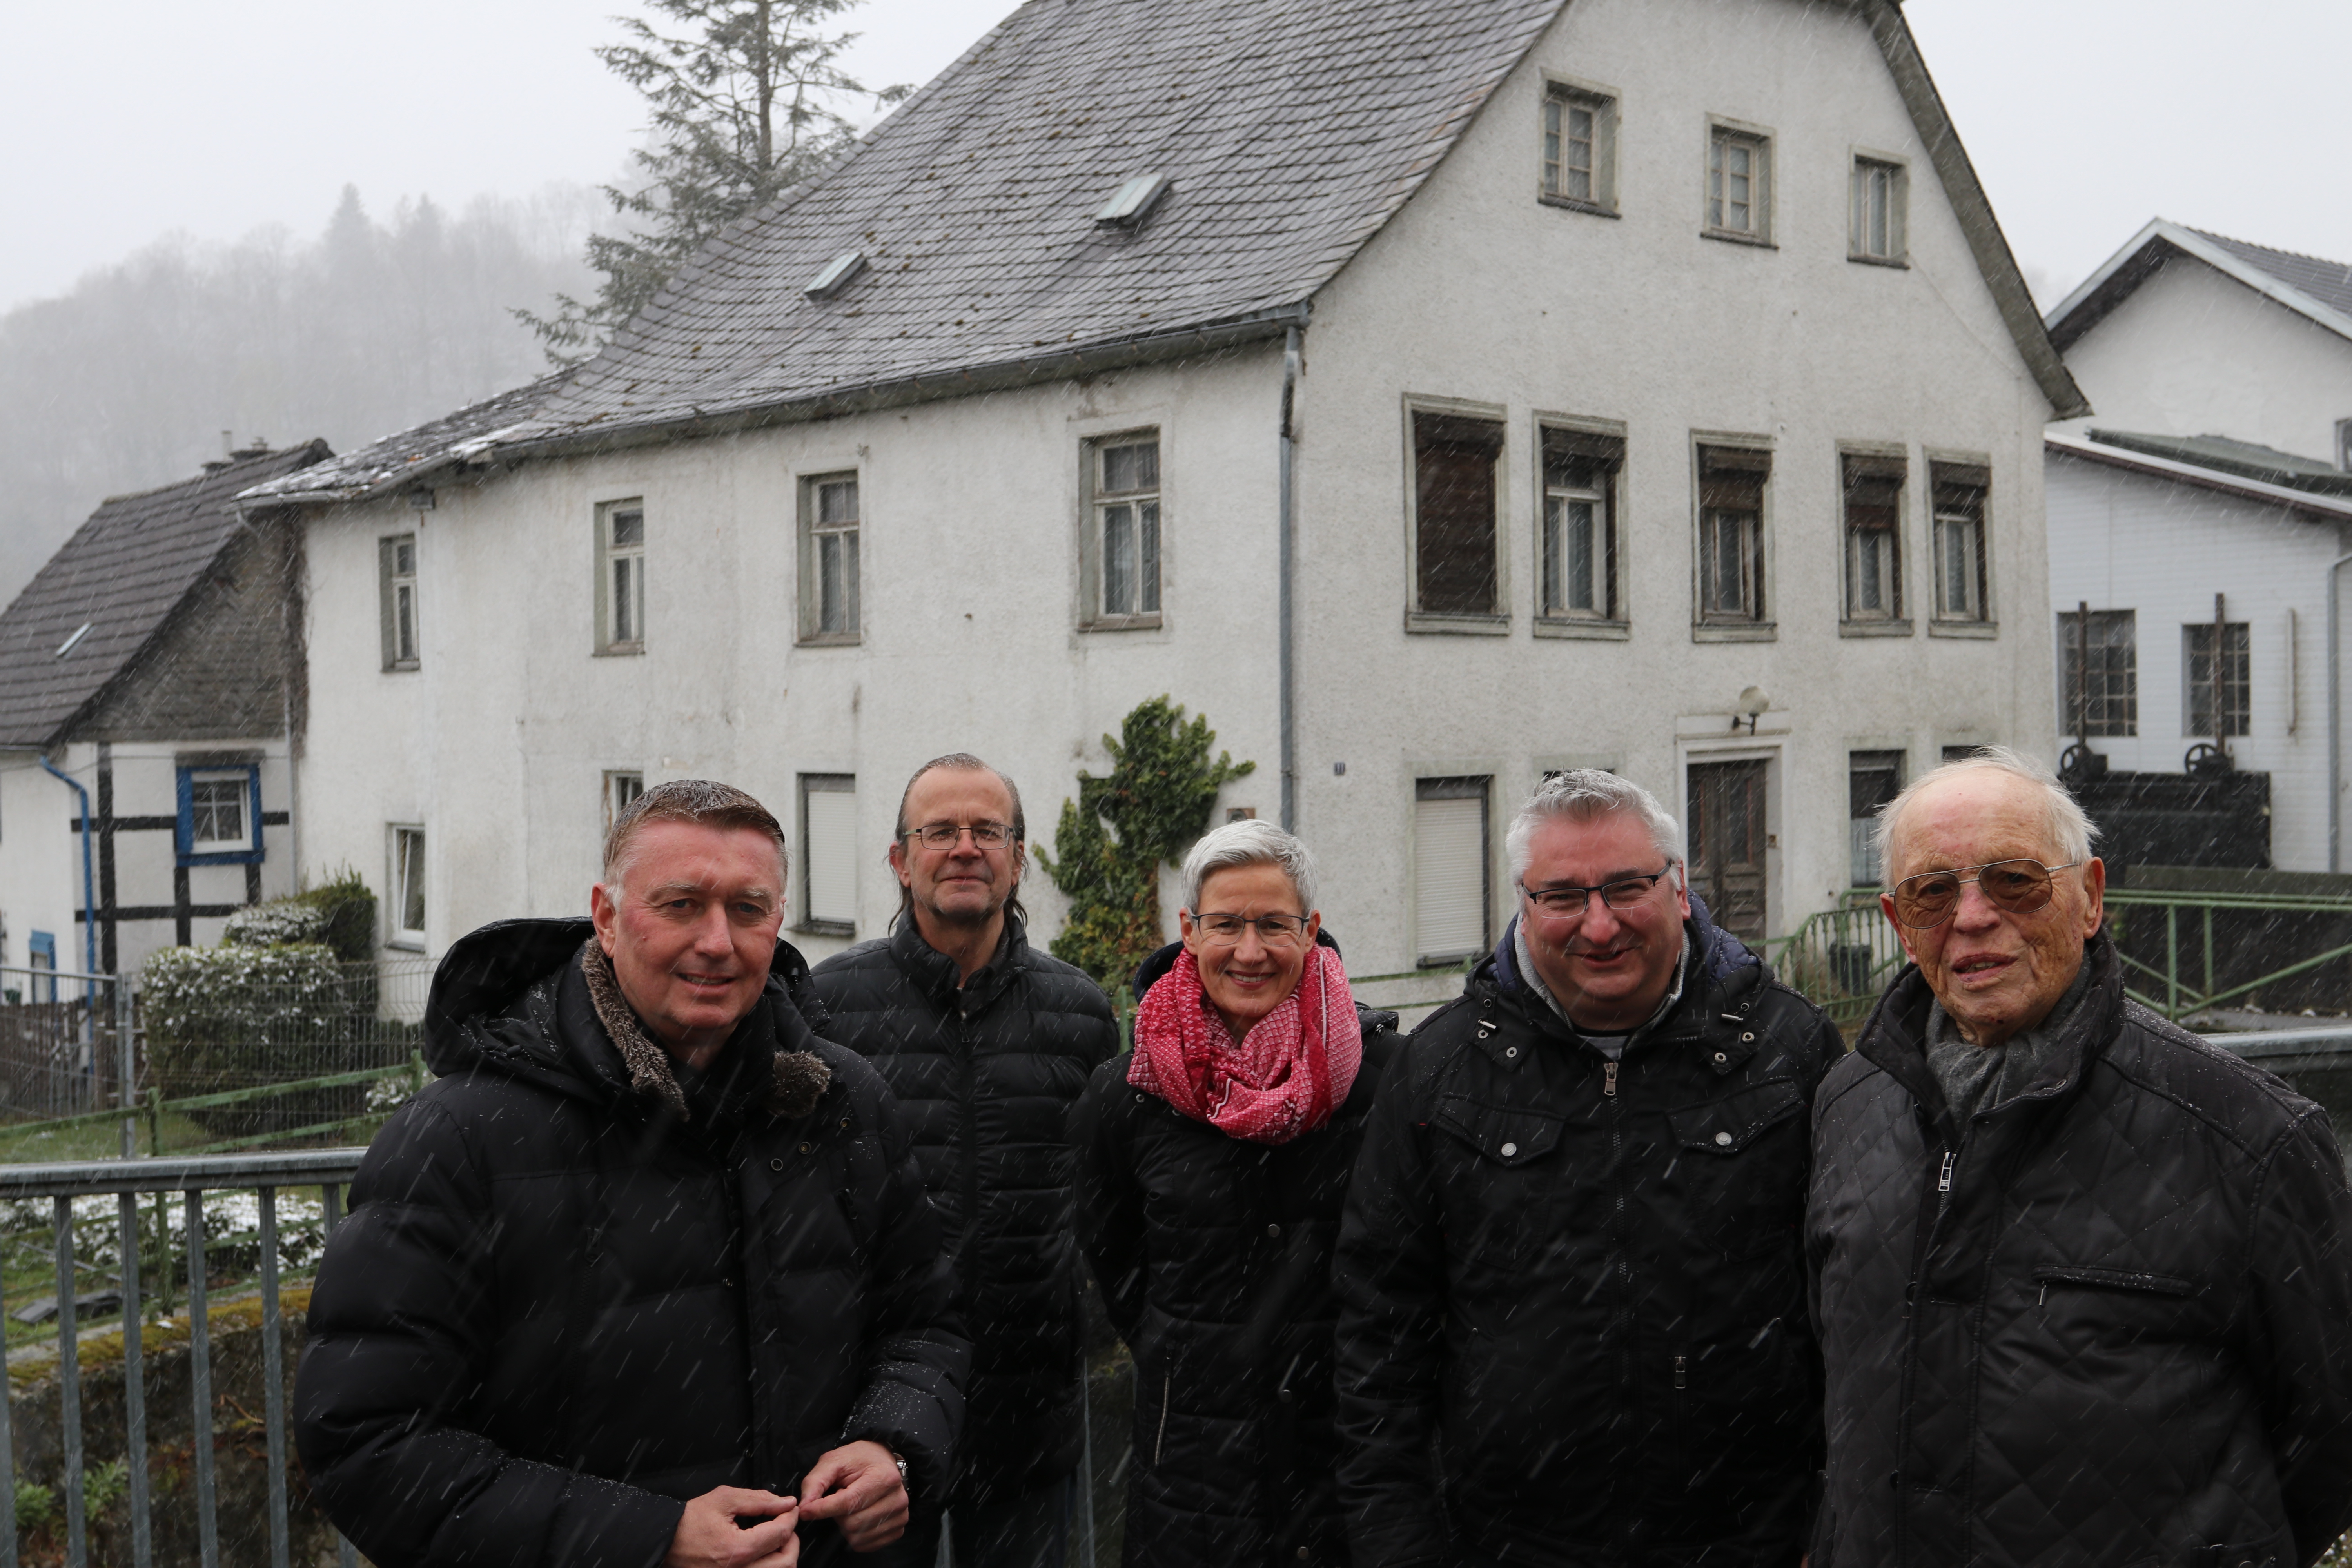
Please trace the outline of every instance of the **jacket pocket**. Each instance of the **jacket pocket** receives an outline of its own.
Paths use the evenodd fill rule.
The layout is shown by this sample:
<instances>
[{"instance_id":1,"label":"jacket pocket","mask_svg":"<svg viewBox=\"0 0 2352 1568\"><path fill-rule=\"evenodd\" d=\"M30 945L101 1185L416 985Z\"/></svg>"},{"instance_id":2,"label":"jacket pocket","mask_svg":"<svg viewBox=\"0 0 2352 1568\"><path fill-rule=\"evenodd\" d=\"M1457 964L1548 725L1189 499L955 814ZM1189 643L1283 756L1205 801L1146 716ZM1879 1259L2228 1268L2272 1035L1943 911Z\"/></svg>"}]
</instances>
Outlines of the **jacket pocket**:
<instances>
[{"instance_id":1,"label":"jacket pocket","mask_svg":"<svg viewBox=\"0 0 2352 1568\"><path fill-rule=\"evenodd\" d=\"M1715 1100L1668 1110L1666 1119L1676 1151L1676 1175L1685 1193L1694 1230L1720 1251L1737 1259L1768 1253L1792 1241L1803 1199L1804 1168L1803 1093L1796 1081L1777 1079L1748 1087Z\"/></svg>"},{"instance_id":2,"label":"jacket pocket","mask_svg":"<svg viewBox=\"0 0 2352 1568\"><path fill-rule=\"evenodd\" d=\"M2198 1282L2179 1277L2155 1273L2097 1268L2052 1265L2037 1268L2032 1276L2046 1294L2047 1287L2058 1285L2147 1293L2159 1296L2184 1299L2198 1293Z\"/></svg>"},{"instance_id":3,"label":"jacket pocket","mask_svg":"<svg viewBox=\"0 0 2352 1568\"><path fill-rule=\"evenodd\" d=\"M1468 1262L1514 1270L1540 1242L1547 1225L1547 1188L1552 1177L1546 1167L1563 1139L1564 1117L1527 1109L1492 1105L1459 1094L1441 1096L1431 1123L1467 1150L1440 1166L1439 1181L1447 1191L1445 1205Z\"/></svg>"}]
</instances>

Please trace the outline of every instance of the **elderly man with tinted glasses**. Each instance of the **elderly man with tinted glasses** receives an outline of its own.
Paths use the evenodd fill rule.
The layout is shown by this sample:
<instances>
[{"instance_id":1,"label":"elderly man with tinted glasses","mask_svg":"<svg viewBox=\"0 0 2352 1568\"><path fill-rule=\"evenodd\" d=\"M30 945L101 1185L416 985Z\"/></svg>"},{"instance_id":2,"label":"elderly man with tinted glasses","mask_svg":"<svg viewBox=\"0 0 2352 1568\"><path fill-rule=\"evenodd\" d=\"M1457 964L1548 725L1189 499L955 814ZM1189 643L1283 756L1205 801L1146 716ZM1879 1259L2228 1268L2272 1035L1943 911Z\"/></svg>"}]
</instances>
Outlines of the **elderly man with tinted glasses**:
<instances>
[{"instance_id":1,"label":"elderly man with tinted glasses","mask_svg":"<svg viewBox=\"0 0 2352 1568\"><path fill-rule=\"evenodd\" d=\"M955 752L923 764L907 784L887 857L902 888L901 911L888 936L862 943L815 966L811 991L829 1013L828 1035L869 1058L908 1113L927 1188L943 1223L975 1352L959 1474L944 1496L917 1496L908 1536L882 1557L887 1568L930 1568L946 1503L957 1568L1062 1568L1080 1448L1081 1272L1072 1229L1072 1168L1064 1120L1096 1067L1118 1050L1118 1030L1107 996L1084 973L1029 945L1018 889L1025 861L1025 819L1013 782L974 755Z\"/></svg>"},{"instance_id":2,"label":"elderly man with tinted glasses","mask_svg":"<svg viewBox=\"0 0 2352 1568\"><path fill-rule=\"evenodd\" d=\"M1357 1568L1796 1564L1803 1547L1820 1449L1817 1362L1807 1323L1798 1227L1809 1171L1806 1108L1841 1044L1822 1015L1772 975L1686 891L1676 823L1644 789L1607 773L1579 769L1548 780L1518 815L1507 836L1519 912L1458 1000L1430 1017L1397 1052L1372 1110L1339 1242L1340 1481Z\"/></svg>"},{"instance_id":3,"label":"elderly man with tinted glasses","mask_svg":"<svg viewBox=\"0 0 2352 1568\"><path fill-rule=\"evenodd\" d=\"M2091 1564L2284 1568L2313 1563L2352 1520L2352 1210L2339 1152L2324 1112L2269 1076L2127 1000L2117 952L2102 928L2104 875L2086 817L2059 783L2029 757L1996 750L1928 773L1888 805L1877 828L1892 886L1881 901L1911 960L1816 1098L1814 1180L1805 1230L1827 1380L1828 1464L1813 1566Z\"/></svg>"}]
</instances>

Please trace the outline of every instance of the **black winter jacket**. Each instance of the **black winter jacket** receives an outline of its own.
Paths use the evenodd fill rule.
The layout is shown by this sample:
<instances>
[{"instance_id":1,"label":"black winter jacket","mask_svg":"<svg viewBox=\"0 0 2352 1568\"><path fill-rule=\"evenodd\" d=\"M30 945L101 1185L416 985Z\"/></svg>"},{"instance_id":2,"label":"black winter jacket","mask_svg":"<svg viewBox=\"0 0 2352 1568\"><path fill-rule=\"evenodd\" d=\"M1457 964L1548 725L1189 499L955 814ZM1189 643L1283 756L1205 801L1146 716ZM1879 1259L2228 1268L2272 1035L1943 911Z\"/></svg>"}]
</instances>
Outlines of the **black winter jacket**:
<instances>
[{"instance_id":1,"label":"black winter jacket","mask_svg":"<svg viewBox=\"0 0 2352 1568\"><path fill-rule=\"evenodd\" d=\"M1822 1013L1781 984L1693 899L1690 966L1677 1004L1611 1064L1518 979L1510 931L1471 977L1464 996L1433 1015L1407 1039L1382 1087L1349 1198L1338 1254L1341 1481L1358 1568L1422 1568L1457 1545L1512 1564L1789 1564L1802 1553L1820 1444L1818 1364L1807 1321L1799 1227L1809 1171L1806 1106L1843 1044Z\"/></svg>"},{"instance_id":2,"label":"black winter jacket","mask_svg":"<svg viewBox=\"0 0 2352 1568\"><path fill-rule=\"evenodd\" d=\"M305 1471L333 1520L383 1568L482 1563L516 1568L651 1568L664 1558L686 1500L727 1483L793 1493L818 1455L854 1438L878 1439L908 1459L918 1507L945 1487L970 1352L951 1312L952 1282L899 1113L862 1058L814 1037L796 1002L806 967L782 943L765 994L704 1077L684 1092L596 960L583 969L587 921L520 921L486 926L453 946L437 971L425 1020L426 1059L439 1077L396 1113L371 1144L320 1269L296 1390L295 1434ZM835 1563L846 1554L835 1527L814 1523L803 1532L803 1563Z\"/></svg>"},{"instance_id":3,"label":"black winter jacket","mask_svg":"<svg viewBox=\"0 0 2352 1568\"><path fill-rule=\"evenodd\" d=\"M1071 1155L1066 1139L1066 1115L1096 1066L1118 1051L1118 1027L1106 994L1081 971L1030 946L1020 923L1008 918L1006 938L991 963L961 990L955 963L923 942L910 918L901 918L888 937L859 944L818 964L811 989L829 1014L828 1035L869 1058L907 1111L926 1187L940 1215L974 1350L957 1501L1006 1500L1058 1480L1076 1468L1081 1440L1081 1275L1072 1232Z\"/></svg>"},{"instance_id":4,"label":"black winter jacket","mask_svg":"<svg viewBox=\"0 0 2352 1568\"><path fill-rule=\"evenodd\" d=\"M1328 1278L1344 1194L1383 1069L1398 1043L1396 1014L1358 1007L1365 1057L1349 1098L1324 1127L1276 1146L1237 1140L1129 1085L1126 1056L1103 1064L1071 1115L1078 1163L1079 1235L1112 1321L1135 1359L1136 1390L1123 1562L1130 1568L1202 1568L1205 1565L1349 1563L1336 1488L1333 1374L1335 1302ZM1156 953L1136 975L1139 997L1182 951L1179 943Z\"/></svg>"},{"instance_id":5,"label":"black winter jacket","mask_svg":"<svg viewBox=\"0 0 2352 1568\"><path fill-rule=\"evenodd\" d=\"M1916 969L1905 969L1877 1007L1853 1056L1835 1068L1816 1099L1816 1177L1806 1222L1828 1382L1828 1487L1812 1568L1926 1568L1932 1566L2285 1568L2312 1562L2352 1520L2352 1224L2341 1157L2324 1113L2274 1079L2126 1001L2116 949L2103 933L2086 947L2093 985L2052 1048L2042 1081L1953 1127L1923 1050L1930 993Z\"/></svg>"}]
</instances>

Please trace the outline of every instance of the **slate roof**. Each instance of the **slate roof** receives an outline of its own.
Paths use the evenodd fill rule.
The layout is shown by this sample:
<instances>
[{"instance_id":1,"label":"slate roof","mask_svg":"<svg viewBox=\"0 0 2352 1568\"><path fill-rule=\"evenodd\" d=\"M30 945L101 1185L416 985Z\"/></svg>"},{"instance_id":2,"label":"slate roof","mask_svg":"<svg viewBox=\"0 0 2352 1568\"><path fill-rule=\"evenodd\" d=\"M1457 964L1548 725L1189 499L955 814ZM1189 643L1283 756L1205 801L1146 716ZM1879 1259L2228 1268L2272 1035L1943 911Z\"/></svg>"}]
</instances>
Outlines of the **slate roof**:
<instances>
[{"instance_id":1,"label":"slate roof","mask_svg":"<svg viewBox=\"0 0 2352 1568\"><path fill-rule=\"evenodd\" d=\"M254 486L243 498L248 504L271 501L345 501L397 488L442 466L488 451L502 436L517 429L572 372L565 370L344 454Z\"/></svg>"},{"instance_id":2,"label":"slate roof","mask_svg":"<svg viewBox=\"0 0 2352 1568\"><path fill-rule=\"evenodd\" d=\"M2190 464L2278 486L2325 495L2352 497L2352 475L2326 462L2217 435L2186 437L2093 429L2088 433L2092 439L2110 446Z\"/></svg>"},{"instance_id":3,"label":"slate roof","mask_svg":"<svg viewBox=\"0 0 2352 1568\"><path fill-rule=\"evenodd\" d=\"M2045 317L2052 339L2062 351L2071 347L2172 259L2184 256L2197 259L2342 336L2352 339L2352 266L2252 244L2155 218Z\"/></svg>"},{"instance_id":4,"label":"slate roof","mask_svg":"<svg viewBox=\"0 0 2352 1568\"><path fill-rule=\"evenodd\" d=\"M2337 310L2352 316L2352 264L2332 261L2260 246L2198 229L2199 233L2226 252Z\"/></svg>"},{"instance_id":5,"label":"slate roof","mask_svg":"<svg viewBox=\"0 0 2352 1568\"><path fill-rule=\"evenodd\" d=\"M0 743L45 747L55 743L72 719L126 669L160 630L241 526L233 500L241 490L318 463L331 453L321 440L299 447L241 455L193 479L103 502L0 615ZM61 657L58 650L85 624L91 628Z\"/></svg>"},{"instance_id":6,"label":"slate roof","mask_svg":"<svg viewBox=\"0 0 2352 1568\"><path fill-rule=\"evenodd\" d=\"M1410 198L1562 5L1549 0L1030 0L866 137L845 160L735 227L704 252L544 413L545 430L619 429L773 406L849 388L930 377L1293 310L1310 298ZM1168 173L1173 187L1134 230L1097 227L1094 215L1131 175ZM862 248L869 268L828 300L809 300L802 289L837 254Z\"/></svg>"}]
</instances>

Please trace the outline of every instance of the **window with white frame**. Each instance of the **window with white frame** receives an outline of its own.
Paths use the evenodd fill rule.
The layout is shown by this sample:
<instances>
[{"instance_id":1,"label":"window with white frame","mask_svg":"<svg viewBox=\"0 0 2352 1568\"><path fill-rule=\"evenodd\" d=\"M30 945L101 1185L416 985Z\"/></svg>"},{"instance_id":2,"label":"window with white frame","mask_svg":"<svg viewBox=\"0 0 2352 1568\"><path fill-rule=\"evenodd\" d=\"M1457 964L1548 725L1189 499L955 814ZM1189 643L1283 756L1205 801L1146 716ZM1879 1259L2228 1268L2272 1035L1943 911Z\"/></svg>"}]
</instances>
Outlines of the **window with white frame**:
<instances>
[{"instance_id":1,"label":"window with white frame","mask_svg":"<svg viewBox=\"0 0 2352 1568\"><path fill-rule=\"evenodd\" d=\"M1849 887L1877 887L1883 879L1883 866L1875 846L1875 830L1880 814L1903 788L1905 753L1898 750L1873 750L1849 752Z\"/></svg>"},{"instance_id":2,"label":"window with white frame","mask_svg":"<svg viewBox=\"0 0 2352 1568\"><path fill-rule=\"evenodd\" d=\"M1622 620L1617 583L1616 494L1626 446L1623 436L1544 426L1540 430L1544 486L1538 535L1538 616L1549 619L1614 622Z\"/></svg>"},{"instance_id":3,"label":"window with white frame","mask_svg":"<svg viewBox=\"0 0 2352 1568\"><path fill-rule=\"evenodd\" d=\"M805 477L800 483L802 637L804 642L857 642L862 631L860 574L861 489L857 473L845 472Z\"/></svg>"},{"instance_id":4,"label":"window with white frame","mask_svg":"<svg viewBox=\"0 0 2352 1568\"><path fill-rule=\"evenodd\" d=\"M421 946L425 941L427 907L426 888L425 834L423 826L393 825L388 830L392 897L387 909L388 941L392 945Z\"/></svg>"},{"instance_id":5,"label":"window with white frame","mask_svg":"<svg viewBox=\"0 0 2352 1568\"><path fill-rule=\"evenodd\" d=\"M1489 800L1492 780L1486 776L1424 777L1416 781L1414 813L1415 939L1417 963L1423 967L1453 964L1486 952L1489 943Z\"/></svg>"},{"instance_id":6,"label":"window with white frame","mask_svg":"<svg viewBox=\"0 0 2352 1568\"><path fill-rule=\"evenodd\" d=\"M1087 518L1081 557L1086 577L1086 613L1088 623L1097 627L1155 626L1161 612L1163 515L1160 432L1147 428L1091 440L1085 444Z\"/></svg>"},{"instance_id":7,"label":"window with white frame","mask_svg":"<svg viewBox=\"0 0 2352 1568\"><path fill-rule=\"evenodd\" d=\"M1718 123L1711 126L1708 143L1706 228L1709 235L1768 244L1771 237L1771 140L1765 134Z\"/></svg>"},{"instance_id":8,"label":"window with white frame","mask_svg":"<svg viewBox=\"0 0 2352 1568\"><path fill-rule=\"evenodd\" d=\"M1705 624L1760 624L1765 618L1764 503L1772 462L1769 451L1746 447L1703 446L1698 450L1698 619Z\"/></svg>"},{"instance_id":9,"label":"window with white frame","mask_svg":"<svg viewBox=\"0 0 2352 1568\"><path fill-rule=\"evenodd\" d=\"M644 652L646 605L645 571L646 516L641 500L607 503L598 509L598 652L608 654L632 654Z\"/></svg>"},{"instance_id":10,"label":"window with white frame","mask_svg":"<svg viewBox=\"0 0 2352 1568\"><path fill-rule=\"evenodd\" d=\"M1932 463L1929 469L1933 509L1935 574L1935 617L1941 622L1990 622L1987 512L1990 471L1979 464Z\"/></svg>"},{"instance_id":11,"label":"window with white frame","mask_svg":"<svg viewBox=\"0 0 2352 1568\"><path fill-rule=\"evenodd\" d=\"M1612 213L1616 207L1614 170L1617 106L1613 96L1554 82L1548 87L1541 106L1540 195L1553 204Z\"/></svg>"},{"instance_id":12,"label":"window with white frame","mask_svg":"<svg viewBox=\"0 0 2352 1568\"><path fill-rule=\"evenodd\" d=\"M1896 622L1902 619L1902 507L1907 471L1903 458L1845 454L1841 458L1845 572L1843 617L1848 623Z\"/></svg>"},{"instance_id":13,"label":"window with white frame","mask_svg":"<svg viewBox=\"0 0 2352 1568\"><path fill-rule=\"evenodd\" d=\"M1412 608L1421 615L1495 617L1501 614L1497 550L1500 464L1507 429L1501 419L1419 410L1412 413L1412 486L1415 556Z\"/></svg>"},{"instance_id":14,"label":"window with white frame","mask_svg":"<svg viewBox=\"0 0 2352 1568\"><path fill-rule=\"evenodd\" d=\"M1899 265L1905 258L1908 174L1901 163L1857 155L1850 175L1850 259Z\"/></svg>"},{"instance_id":15,"label":"window with white frame","mask_svg":"<svg viewBox=\"0 0 2352 1568\"><path fill-rule=\"evenodd\" d=\"M802 774L799 778L802 873L800 928L807 931L841 935L855 934L857 854L855 776L844 774Z\"/></svg>"},{"instance_id":16,"label":"window with white frame","mask_svg":"<svg viewBox=\"0 0 2352 1568\"><path fill-rule=\"evenodd\" d=\"M605 829L609 831L623 811L646 791L643 773L633 771L605 771L603 780L603 814Z\"/></svg>"},{"instance_id":17,"label":"window with white frame","mask_svg":"<svg viewBox=\"0 0 2352 1568\"><path fill-rule=\"evenodd\" d=\"M415 534L408 533L379 540L382 668L388 671L417 669L419 661Z\"/></svg>"},{"instance_id":18,"label":"window with white frame","mask_svg":"<svg viewBox=\"0 0 2352 1568\"><path fill-rule=\"evenodd\" d=\"M2137 736L2136 610L2063 611L2057 617L2062 732L2082 738Z\"/></svg>"},{"instance_id":19,"label":"window with white frame","mask_svg":"<svg viewBox=\"0 0 2352 1568\"><path fill-rule=\"evenodd\" d=\"M2250 733L2251 641L2249 622L2227 622L2218 626L2210 622L2183 626L2184 698L2184 734L2221 739Z\"/></svg>"}]
</instances>

